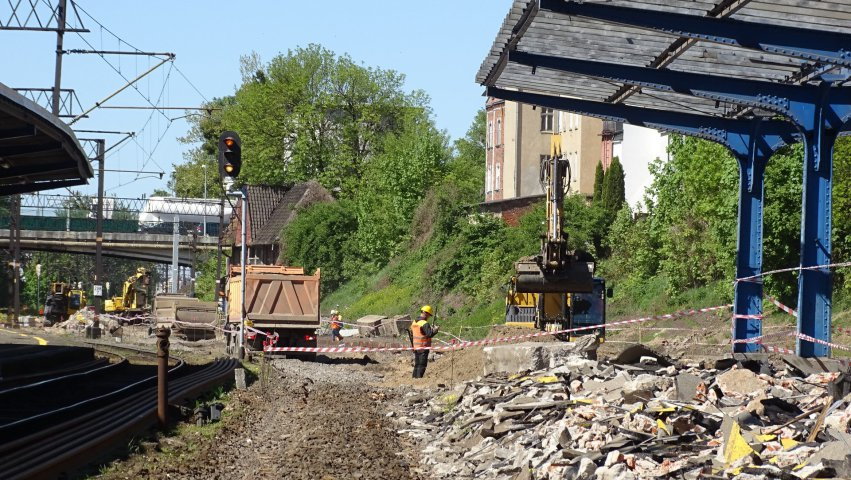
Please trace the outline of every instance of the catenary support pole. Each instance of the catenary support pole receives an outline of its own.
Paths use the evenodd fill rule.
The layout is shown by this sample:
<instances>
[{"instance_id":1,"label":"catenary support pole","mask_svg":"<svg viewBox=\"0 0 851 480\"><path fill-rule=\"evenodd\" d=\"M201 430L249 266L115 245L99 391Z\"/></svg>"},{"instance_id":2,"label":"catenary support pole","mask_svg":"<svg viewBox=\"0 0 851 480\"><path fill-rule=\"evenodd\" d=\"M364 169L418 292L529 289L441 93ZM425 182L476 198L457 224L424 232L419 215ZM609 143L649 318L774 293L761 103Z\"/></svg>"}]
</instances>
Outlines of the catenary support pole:
<instances>
[{"instance_id":1,"label":"catenary support pole","mask_svg":"<svg viewBox=\"0 0 851 480\"><path fill-rule=\"evenodd\" d=\"M95 274L93 285L100 288L101 295L95 295L95 313L93 323L93 335L98 335L99 323L99 316L103 311L103 291L102 287L103 277L103 241L104 195L105 177L104 167L105 159L105 140L97 140L98 180L98 197L96 217Z\"/></svg>"},{"instance_id":2,"label":"catenary support pole","mask_svg":"<svg viewBox=\"0 0 851 480\"><path fill-rule=\"evenodd\" d=\"M173 218L173 231L172 254L171 282L170 293L177 293L178 289L179 261L178 254L179 256L179 216L175 215Z\"/></svg>"},{"instance_id":3,"label":"catenary support pole","mask_svg":"<svg viewBox=\"0 0 851 480\"><path fill-rule=\"evenodd\" d=\"M245 335L246 305L246 287L247 281L246 274L247 252L247 218L249 210L247 188L243 187L241 190L242 196L242 206L240 211L241 221L241 262L240 272L241 276L240 315L239 350L238 354L240 359L244 359L245 353L244 339Z\"/></svg>"},{"instance_id":4,"label":"catenary support pole","mask_svg":"<svg viewBox=\"0 0 851 480\"><path fill-rule=\"evenodd\" d=\"M55 67L55 76L52 97L52 114L59 117L60 111L60 103L63 48L64 32L66 25L66 14L67 0L59 0L57 8L57 37Z\"/></svg>"}]
</instances>

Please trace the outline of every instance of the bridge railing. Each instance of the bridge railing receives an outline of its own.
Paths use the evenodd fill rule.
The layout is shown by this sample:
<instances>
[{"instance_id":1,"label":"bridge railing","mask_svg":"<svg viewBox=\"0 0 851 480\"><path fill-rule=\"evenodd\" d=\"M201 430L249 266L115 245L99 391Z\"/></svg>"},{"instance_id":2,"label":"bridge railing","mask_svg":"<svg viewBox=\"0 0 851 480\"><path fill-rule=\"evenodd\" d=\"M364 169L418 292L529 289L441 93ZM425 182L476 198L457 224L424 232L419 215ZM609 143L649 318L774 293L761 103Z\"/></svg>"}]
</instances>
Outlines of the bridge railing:
<instances>
[{"instance_id":1,"label":"bridge railing","mask_svg":"<svg viewBox=\"0 0 851 480\"><path fill-rule=\"evenodd\" d=\"M96 219L53 216L21 215L21 230L47 231L96 232ZM103 219L103 232L112 233L166 234L171 235L174 230L174 222L143 222L133 219ZM178 228L181 235L190 235L194 233L200 237L204 234L204 226L202 222L178 222ZM206 235L211 236L218 236L220 231L219 223L206 222ZM0 215L0 229L6 229L10 227L11 220L8 214Z\"/></svg>"}]
</instances>

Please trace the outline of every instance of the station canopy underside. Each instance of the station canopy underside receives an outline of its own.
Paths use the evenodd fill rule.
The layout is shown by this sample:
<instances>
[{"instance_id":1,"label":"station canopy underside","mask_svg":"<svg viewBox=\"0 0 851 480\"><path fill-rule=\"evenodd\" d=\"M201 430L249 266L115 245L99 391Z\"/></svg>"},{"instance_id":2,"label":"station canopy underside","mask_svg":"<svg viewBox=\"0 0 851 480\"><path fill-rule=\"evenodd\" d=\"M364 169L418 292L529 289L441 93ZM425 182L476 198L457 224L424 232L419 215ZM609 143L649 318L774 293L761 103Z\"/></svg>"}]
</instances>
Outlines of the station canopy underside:
<instances>
[{"instance_id":1,"label":"station canopy underside","mask_svg":"<svg viewBox=\"0 0 851 480\"><path fill-rule=\"evenodd\" d=\"M531 67L528 60L521 65L512 59L515 52L561 58L583 60L795 85L818 83L820 75L843 73L843 67L831 63L682 36L678 32L668 33L661 30L632 26L582 15L560 13L564 5L576 7L629 7L661 16L673 14L736 20L774 26L811 30L813 34L834 33L851 34L851 2L800 0L755 1L653 0L586 0L579 2L560 0L516 0L513 5L476 77L478 84L503 89L654 109L730 118L771 117L775 113L681 93L631 85L608 78L603 79L540 67Z\"/></svg>"},{"instance_id":2,"label":"station canopy underside","mask_svg":"<svg viewBox=\"0 0 851 480\"><path fill-rule=\"evenodd\" d=\"M25 97L0 83L0 195L8 195L83 184L93 177L93 171L86 154L71 129L54 115Z\"/></svg>"}]
</instances>

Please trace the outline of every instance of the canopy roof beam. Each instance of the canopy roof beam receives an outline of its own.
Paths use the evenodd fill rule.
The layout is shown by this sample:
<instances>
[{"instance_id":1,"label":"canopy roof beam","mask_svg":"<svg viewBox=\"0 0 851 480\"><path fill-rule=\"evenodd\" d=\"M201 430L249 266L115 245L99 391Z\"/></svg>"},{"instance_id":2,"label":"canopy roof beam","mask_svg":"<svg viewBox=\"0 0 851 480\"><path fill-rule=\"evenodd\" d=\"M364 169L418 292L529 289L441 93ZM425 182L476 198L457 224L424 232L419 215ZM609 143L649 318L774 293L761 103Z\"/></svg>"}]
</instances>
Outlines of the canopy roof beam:
<instances>
[{"instance_id":1,"label":"canopy roof beam","mask_svg":"<svg viewBox=\"0 0 851 480\"><path fill-rule=\"evenodd\" d=\"M540 0L540 9L570 16L579 16L627 26L649 29L678 36L789 56L805 60L851 66L851 35L828 31L821 31L725 18L704 17L693 15L570 0Z\"/></svg>"}]
</instances>

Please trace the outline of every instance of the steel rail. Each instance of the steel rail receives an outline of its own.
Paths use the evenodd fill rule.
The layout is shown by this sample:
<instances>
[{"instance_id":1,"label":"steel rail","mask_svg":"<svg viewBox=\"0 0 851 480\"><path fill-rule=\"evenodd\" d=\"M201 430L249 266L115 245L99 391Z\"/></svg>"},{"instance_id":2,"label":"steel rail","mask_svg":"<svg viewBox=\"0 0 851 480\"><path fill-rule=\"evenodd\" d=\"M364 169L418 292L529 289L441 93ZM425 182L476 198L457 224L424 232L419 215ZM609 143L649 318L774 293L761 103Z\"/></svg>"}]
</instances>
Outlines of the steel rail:
<instances>
[{"instance_id":1,"label":"steel rail","mask_svg":"<svg viewBox=\"0 0 851 480\"><path fill-rule=\"evenodd\" d=\"M101 366L109 361L103 358L97 358L90 361L82 362L63 368L59 368L54 370L44 371L0 378L0 386L20 385L28 381L39 381L57 376L70 374L80 372L94 367Z\"/></svg>"},{"instance_id":2,"label":"steel rail","mask_svg":"<svg viewBox=\"0 0 851 480\"><path fill-rule=\"evenodd\" d=\"M12 393L24 391L28 389L42 386L74 378L80 378L110 370L120 366L124 366L129 363L126 358L122 358L118 363L108 363L104 366L102 361L89 362L89 364L95 363L96 365L91 369L53 377L31 383L5 389L0 391L0 396Z\"/></svg>"},{"instance_id":3,"label":"steel rail","mask_svg":"<svg viewBox=\"0 0 851 480\"><path fill-rule=\"evenodd\" d=\"M144 429L156 423L156 392L150 388L126 398L120 405L112 405L104 407L0 446L0 469L6 478L14 479L33 478L42 478L56 475L85 463L91 454L103 453L103 449L115 448L119 441L130 434ZM170 383L171 394L168 399L172 404L197 395L229 380L238 362L233 359L220 359L196 373L182 377Z\"/></svg>"},{"instance_id":4,"label":"steel rail","mask_svg":"<svg viewBox=\"0 0 851 480\"><path fill-rule=\"evenodd\" d=\"M99 402L112 399L145 386L147 384L155 382L158 376L155 374L134 382L100 395L92 396L80 401L51 410L44 412L12 422L0 425L0 435L16 428L21 428L33 423L51 418L62 414L66 414L80 408ZM181 360L177 365L169 370L169 373L173 373L184 367L185 363Z\"/></svg>"}]
</instances>

